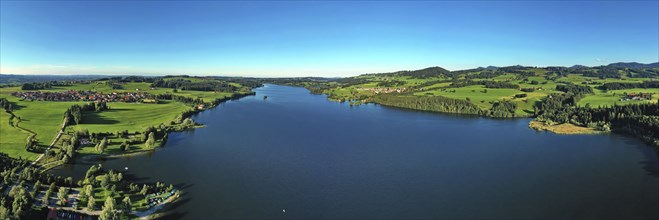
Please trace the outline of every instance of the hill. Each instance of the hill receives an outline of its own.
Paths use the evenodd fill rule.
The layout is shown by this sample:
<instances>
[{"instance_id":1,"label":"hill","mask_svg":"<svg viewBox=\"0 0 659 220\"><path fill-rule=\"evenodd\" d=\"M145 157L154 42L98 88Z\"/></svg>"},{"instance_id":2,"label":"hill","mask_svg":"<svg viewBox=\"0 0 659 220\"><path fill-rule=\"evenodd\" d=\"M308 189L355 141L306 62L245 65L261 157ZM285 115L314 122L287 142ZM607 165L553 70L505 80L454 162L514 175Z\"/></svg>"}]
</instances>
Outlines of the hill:
<instances>
[{"instance_id":1,"label":"hill","mask_svg":"<svg viewBox=\"0 0 659 220\"><path fill-rule=\"evenodd\" d=\"M659 68L659 62L652 63L648 64L644 64L635 62L619 62L615 63L612 63L606 66L608 67L627 68L634 69L653 68Z\"/></svg>"}]
</instances>

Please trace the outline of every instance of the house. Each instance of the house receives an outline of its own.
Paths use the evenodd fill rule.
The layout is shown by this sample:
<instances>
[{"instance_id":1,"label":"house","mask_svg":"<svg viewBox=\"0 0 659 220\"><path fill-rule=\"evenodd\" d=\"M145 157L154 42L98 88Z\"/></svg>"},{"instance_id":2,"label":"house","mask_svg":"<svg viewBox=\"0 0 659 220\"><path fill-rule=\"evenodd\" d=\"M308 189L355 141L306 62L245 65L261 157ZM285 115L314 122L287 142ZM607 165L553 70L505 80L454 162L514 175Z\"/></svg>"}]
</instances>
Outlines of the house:
<instances>
[{"instance_id":1,"label":"house","mask_svg":"<svg viewBox=\"0 0 659 220\"><path fill-rule=\"evenodd\" d=\"M143 98L142 103L145 103L154 104L158 102L154 99L144 99Z\"/></svg>"},{"instance_id":2,"label":"house","mask_svg":"<svg viewBox=\"0 0 659 220\"><path fill-rule=\"evenodd\" d=\"M205 106L204 104L199 104L199 106L198 104L196 108L199 110L204 110Z\"/></svg>"},{"instance_id":3,"label":"house","mask_svg":"<svg viewBox=\"0 0 659 220\"><path fill-rule=\"evenodd\" d=\"M640 100L651 100L653 94L651 93L629 93L624 97L619 100L621 101Z\"/></svg>"}]
</instances>

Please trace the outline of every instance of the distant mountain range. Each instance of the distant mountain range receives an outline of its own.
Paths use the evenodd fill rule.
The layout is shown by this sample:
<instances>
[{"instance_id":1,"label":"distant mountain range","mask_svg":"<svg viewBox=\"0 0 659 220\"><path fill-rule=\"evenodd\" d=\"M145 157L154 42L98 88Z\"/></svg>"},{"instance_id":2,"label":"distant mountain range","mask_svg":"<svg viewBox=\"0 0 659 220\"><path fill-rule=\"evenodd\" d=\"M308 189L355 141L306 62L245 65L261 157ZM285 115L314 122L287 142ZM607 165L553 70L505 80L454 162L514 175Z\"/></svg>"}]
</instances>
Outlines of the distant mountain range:
<instances>
[{"instance_id":1,"label":"distant mountain range","mask_svg":"<svg viewBox=\"0 0 659 220\"><path fill-rule=\"evenodd\" d=\"M639 69L646 68L659 68L659 62L652 63L646 64L635 62L616 62L618 63L613 63L606 65L601 65L603 66L621 68ZM477 69L484 70L482 69L491 70L495 70L501 67L491 66L487 66L489 67L480 67ZM583 65L574 65L569 68L572 68L577 69L582 68L591 68L591 67Z\"/></svg>"},{"instance_id":2,"label":"distant mountain range","mask_svg":"<svg viewBox=\"0 0 659 220\"><path fill-rule=\"evenodd\" d=\"M610 67L627 68L633 69L650 68L659 68L659 62L652 63L648 64L644 64L635 62L620 62L616 63L612 63L606 66Z\"/></svg>"},{"instance_id":3,"label":"distant mountain range","mask_svg":"<svg viewBox=\"0 0 659 220\"><path fill-rule=\"evenodd\" d=\"M13 85L31 82L51 81L72 80L91 80L114 77L131 76L129 75L44 75L46 74L38 75L29 75L7 74L0 74L0 85L14 84ZM418 70L412 70L400 71L385 73L370 73L365 75L377 74L386 75L397 75L423 77L427 77L444 75L448 75L452 72L460 72L458 71L450 71L437 66ZM601 66L609 67L634 69L653 68L659 68L659 62L646 64L635 62L619 62ZM516 65L515 66L501 67L494 66L480 67L470 70L496 70L500 68L522 67L524 66ZM578 69L589 68L592 68L584 65L575 65L568 68ZM322 77L310 77L313 78L324 78ZM460 70L464 72L468 70ZM150 78L154 76L146 76Z\"/></svg>"}]
</instances>

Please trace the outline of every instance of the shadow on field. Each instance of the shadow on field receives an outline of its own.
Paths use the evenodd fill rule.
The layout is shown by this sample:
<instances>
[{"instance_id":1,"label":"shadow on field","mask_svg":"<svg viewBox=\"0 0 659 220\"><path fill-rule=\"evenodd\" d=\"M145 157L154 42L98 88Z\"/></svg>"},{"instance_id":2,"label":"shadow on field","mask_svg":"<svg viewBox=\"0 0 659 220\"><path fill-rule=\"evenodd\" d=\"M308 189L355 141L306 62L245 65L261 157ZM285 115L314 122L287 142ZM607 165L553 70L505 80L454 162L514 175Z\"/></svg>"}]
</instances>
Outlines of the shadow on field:
<instances>
[{"instance_id":1,"label":"shadow on field","mask_svg":"<svg viewBox=\"0 0 659 220\"><path fill-rule=\"evenodd\" d=\"M117 120L111 119L107 117L105 117L100 114L102 112L90 112L92 113L88 113L84 114L83 119L83 124L117 124L120 122ZM104 112L119 112L122 110L106 110ZM127 109L128 112L131 109Z\"/></svg>"},{"instance_id":2,"label":"shadow on field","mask_svg":"<svg viewBox=\"0 0 659 220\"><path fill-rule=\"evenodd\" d=\"M10 100L10 104L12 105L12 110L20 110L26 107L24 106L26 105L21 105L17 102L11 102Z\"/></svg>"}]
</instances>

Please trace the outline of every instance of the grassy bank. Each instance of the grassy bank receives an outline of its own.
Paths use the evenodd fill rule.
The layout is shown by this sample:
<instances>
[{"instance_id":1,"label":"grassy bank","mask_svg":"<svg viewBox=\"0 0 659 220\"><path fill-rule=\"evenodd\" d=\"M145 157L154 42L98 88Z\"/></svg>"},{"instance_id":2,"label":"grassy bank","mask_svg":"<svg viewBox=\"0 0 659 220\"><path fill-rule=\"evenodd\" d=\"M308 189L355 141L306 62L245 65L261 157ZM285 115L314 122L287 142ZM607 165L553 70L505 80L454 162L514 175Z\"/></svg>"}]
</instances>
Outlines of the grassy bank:
<instances>
[{"instance_id":1,"label":"grassy bank","mask_svg":"<svg viewBox=\"0 0 659 220\"><path fill-rule=\"evenodd\" d=\"M547 131L558 134L599 134L604 133L591 128L583 127L567 123L555 125L547 124L545 122L535 121L536 120L529 122L529 127L535 130L542 131Z\"/></svg>"}]
</instances>

